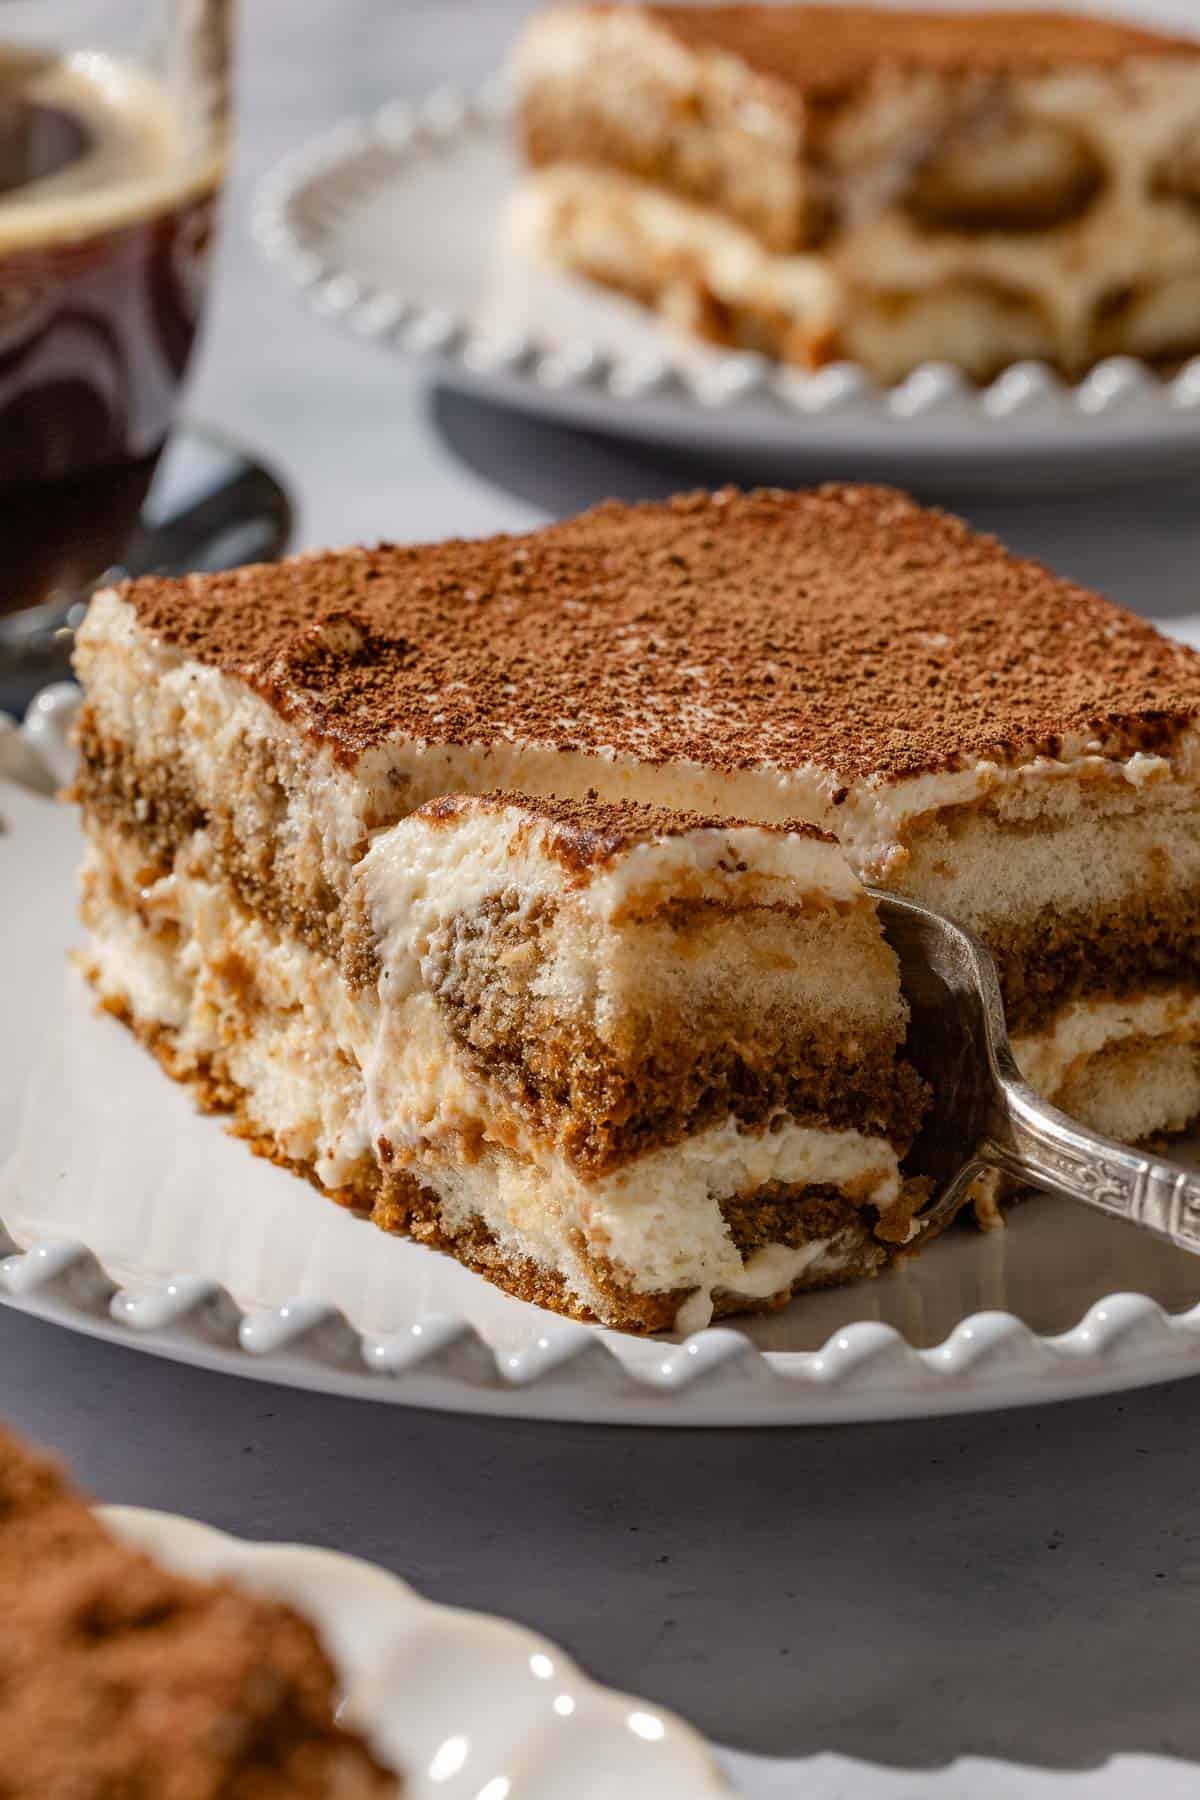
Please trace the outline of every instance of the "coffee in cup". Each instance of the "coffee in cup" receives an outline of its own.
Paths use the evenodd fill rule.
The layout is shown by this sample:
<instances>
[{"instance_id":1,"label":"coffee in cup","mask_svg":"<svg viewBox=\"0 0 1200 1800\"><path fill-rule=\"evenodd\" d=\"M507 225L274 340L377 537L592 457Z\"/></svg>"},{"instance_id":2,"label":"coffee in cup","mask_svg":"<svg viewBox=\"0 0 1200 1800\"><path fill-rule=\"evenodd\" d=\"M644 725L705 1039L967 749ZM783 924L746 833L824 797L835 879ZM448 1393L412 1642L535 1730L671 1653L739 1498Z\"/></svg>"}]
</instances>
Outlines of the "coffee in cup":
<instances>
[{"instance_id":1,"label":"coffee in cup","mask_svg":"<svg viewBox=\"0 0 1200 1800\"><path fill-rule=\"evenodd\" d=\"M141 65L100 52L46 53L0 43L0 615L11 615L82 586L115 560L133 528L175 412L200 317L213 244L215 207L222 179L221 133L177 104L165 81Z\"/></svg>"}]
</instances>

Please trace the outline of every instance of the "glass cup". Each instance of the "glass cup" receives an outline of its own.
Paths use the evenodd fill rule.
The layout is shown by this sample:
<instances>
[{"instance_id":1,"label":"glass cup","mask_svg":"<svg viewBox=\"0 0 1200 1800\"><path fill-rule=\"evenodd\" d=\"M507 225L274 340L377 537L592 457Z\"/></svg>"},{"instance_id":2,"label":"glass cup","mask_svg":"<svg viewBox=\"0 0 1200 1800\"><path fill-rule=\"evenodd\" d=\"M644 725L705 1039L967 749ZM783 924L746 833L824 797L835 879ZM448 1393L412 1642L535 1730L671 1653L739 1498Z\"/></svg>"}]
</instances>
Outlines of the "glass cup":
<instances>
[{"instance_id":1,"label":"glass cup","mask_svg":"<svg viewBox=\"0 0 1200 1800\"><path fill-rule=\"evenodd\" d=\"M176 414L203 307L228 142L232 0L0 0L0 659L43 635L74 595L121 559Z\"/></svg>"}]
</instances>

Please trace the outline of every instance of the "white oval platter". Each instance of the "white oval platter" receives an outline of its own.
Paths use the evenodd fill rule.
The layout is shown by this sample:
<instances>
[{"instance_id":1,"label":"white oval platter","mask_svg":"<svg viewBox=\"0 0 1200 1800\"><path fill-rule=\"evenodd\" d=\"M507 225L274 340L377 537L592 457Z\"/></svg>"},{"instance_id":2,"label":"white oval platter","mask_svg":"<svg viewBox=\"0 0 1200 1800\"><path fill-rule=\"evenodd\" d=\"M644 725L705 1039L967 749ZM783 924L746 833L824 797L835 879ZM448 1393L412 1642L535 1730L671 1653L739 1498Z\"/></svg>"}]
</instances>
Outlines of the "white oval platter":
<instances>
[{"instance_id":1,"label":"white oval platter","mask_svg":"<svg viewBox=\"0 0 1200 1800\"><path fill-rule=\"evenodd\" d=\"M974 388L951 365L927 364L895 388L879 388L856 366L842 363L810 375L759 356L718 350L668 332L635 304L537 266L507 242L500 221L519 174L503 87L497 84L475 96L444 89L418 105L391 103L367 120L348 122L294 153L261 184L255 216L257 242L320 314L351 332L423 361L438 380L487 400L582 428L723 460L729 474L763 472L894 477L912 484L952 473L956 484L1046 491L1127 476L1134 465L1146 476L1194 467L1200 445L1200 358L1166 380L1130 358L1109 359L1073 388L1036 362L1015 365L985 390Z\"/></svg>"},{"instance_id":2,"label":"white oval platter","mask_svg":"<svg viewBox=\"0 0 1200 1800\"><path fill-rule=\"evenodd\" d=\"M342 1553L307 1547L246 1542L185 1518L135 1508L108 1507L99 1514L116 1534L178 1572L201 1579L228 1578L297 1607L318 1629L339 1675L346 1716L364 1732L383 1764L403 1775L405 1800L606 1800L618 1792L632 1800L713 1800L730 1792L701 1738L682 1721L656 1707L599 1687L550 1642L501 1619L430 1603L392 1574Z\"/></svg>"},{"instance_id":3,"label":"white oval platter","mask_svg":"<svg viewBox=\"0 0 1200 1800\"><path fill-rule=\"evenodd\" d=\"M212 1117L203 1117L118 1024L97 1012L71 961L78 834L72 811L51 797L71 766L66 734L77 693L59 685L36 700L25 726L0 728L0 878L5 928L0 935L0 1298L35 1315L192 1364L376 1401L548 1420L710 1426L787 1425L942 1414L1106 1393L1200 1372L1200 1261L1122 1224L1049 1199L1019 1208L1006 1230L988 1235L956 1229L905 1271L800 1300L779 1314L675 1341L642 1339L574 1324L503 1294L447 1258L364 1225L282 1170L255 1158Z\"/></svg>"}]
</instances>

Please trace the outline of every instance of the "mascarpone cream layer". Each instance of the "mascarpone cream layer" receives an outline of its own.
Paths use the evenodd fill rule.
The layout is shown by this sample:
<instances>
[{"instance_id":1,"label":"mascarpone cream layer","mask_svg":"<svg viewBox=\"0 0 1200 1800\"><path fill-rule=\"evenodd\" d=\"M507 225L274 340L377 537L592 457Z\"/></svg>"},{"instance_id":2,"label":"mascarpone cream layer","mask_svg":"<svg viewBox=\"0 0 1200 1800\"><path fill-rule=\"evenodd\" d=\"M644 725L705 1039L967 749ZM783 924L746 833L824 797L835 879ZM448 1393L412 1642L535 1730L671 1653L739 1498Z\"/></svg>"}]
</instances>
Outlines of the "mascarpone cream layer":
<instances>
[{"instance_id":1,"label":"mascarpone cream layer","mask_svg":"<svg viewBox=\"0 0 1200 1800\"><path fill-rule=\"evenodd\" d=\"M711 98L724 97L739 105L738 124L743 131L778 149L799 155L802 147L801 133L787 111L763 103L768 86L737 58L712 50L698 53L633 9L602 12L567 7L538 15L518 40L511 59L511 81L519 99L544 81L587 80L593 72L598 54L648 65L656 83L673 90L681 100L703 87Z\"/></svg>"},{"instance_id":2,"label":"mascarpone cream layer","mask_svg":"<svg viewBox=\"0 0 1200 1800\"><path fill-rule=\"evenodd\" d=\"M604 1312L579 1248L609 1263L622 1283L641 1293L694 1289L710 1317L712 1296L719 1291L761 1300L784 1290L830 1248L829 1243L767 1247L745 1259L731 1238L720 1202L754 1192L768 1182L830 1186L884 1212L900 1195L898 1167L890 1144L850 1131L824 1131L782 1122L778 1130L749 1134L727 1121L667 1150L651 1152L599 1180L583 1182L559 1158L530 1158L486 1142L472 1160L437 1152L435 1140L407 1148L397 1161L440 1198L444 1220L454 1229L480 1218L508 1251L564 1273L578 1298Z\"/></svg>"},{"instance_id":3,"label":"mascarpone cream layer","mask_svg":"<svg viewBox=\"0 0 1200 1800\"><path fill-rule=\"evenodd\" d=\"M831 1186L863 1204L885 1210L900 1198L899 1162L889 1141L859 1133L801 1126L781 1115L765 1129L748 1130L728 1119L668 1148L653 1150L599 1177L583 1177L506 1109L500 1110L450 1038L431 994L417 991L400 1000L385 964L379 990L390 995L380 1010L378 1035L365 1068L364 1140L376 1146L385 1138L393 1160L459 1210L464 1225L474 1210L500 1237L541 1263L558 1267L570 1239L577 1233L590 1253L614 1262L638 1291L656 1292L681 1286L738 1289L742 1260L720 1212L721 1201L773 1184Z\"/></svg>"},{"instance_id":4,"label":"mascarpone cream layer","mask_svg":"<svg viewBox=\"0 0 1200 1800\"><path fill-rule=\"evenodd\" d=\"M820 253L771 253L752 233L722 215L629 176L562 162L528 176L511 200L502 229L513 254L574 266L640 292L664 268L696 269L710 293L733 309L787 320L802 342L836 334L845 355L865 361L884 382L901 380L918 358L936 360L937 345L920 339L940 325L956 349L969 325L980 335L965 366L981 375L1010 353L1009 336L1020 330L1026 351L1079 369L1095 358L1097 319L1112 295L1130 293L1133 350L1158 355L1195 335L1195 298L1200 276L1200 229L1178 219L1179 208L1139 197L1093 208L1105 218L1049 233L926 234L895 209L882 213ZM691 323L690 276L681 283L677 324ZM669 284L657 296L659 311L675 316ZM886 306L896 295L908 309L894 315ZM1019 319L1009 299L1028 306Z\"/></svg>"},{"instance_id":5,"label":"mascarpone cream layer","mask_svg":"<svg viewBox=\"0 0 1200 1800\"><path fill-rule=\"evenodd\" d=\"M1087 360L1096 310L1109 296L1127 287L1142 292L1195 276L1200 267L1200 223L1187 209L1152 194L1153 170L1194 125L1200 98L1200 68L1189 60L1132 56L1119 72L1071 68L1013 81L1013 90L1028 117L1080 130L1099 152L1106 174L1106 190L1079 220L1054 231L963 234L923 231L896 208L887 209L848 235L836 258L839 275L850 286L905 293L960 280L982 280L1034 295L1050 321L1060 353L1070 362Z\"/></svg>"},{"instance_id":6,"label":"mascarpone cream layer","mask_svg":"<svg viewBox=\"0 0 1200 1800\"><path fill-rule=\"evenodd\" d=\"M872 776L847 784L836 770L810 765L789 769L766 763L751 768L718 770L683 759L657 764L601 746L591 752L559 751L551 747L499 741L490 745L444 746L409 742L379 746L359 758L358 776L372 792L384 792L389 781L400 779L414 806L446 792L504 789L570 799L597 793L602 800L630 800L770 823L798 819L834 834L855 872L864 880L882 880L905 859L903 831L914 820L941 808L976 804L1017 786L1031 789L1072 780L1100 786L1107 781L1137 791L1176 774L1192 780L1200 773L1200 733L1182 733L1176 757L1110 754L1100 740L1080 734L1062 747L1060 757L1034 756L1008 765L984 759L967 766L893 781Z\"/></svg>"},{"instance_id":7,"label":"mascarpone cream layer","mask_svg":"<svg viewBox=\"0 0 1200 1800\"><path fill-rule=\"evenodd\" d=\"M502 235L510 253L557 261L559 248L570 249L569 262L582 262L590 272L606 272L638 289L642 284L641 249L657 265L699 266L709 291L730 306L782 314L805 333L822 334L838 324L841 291L828 260L817 255L772 253L750 232L718 212L675 198L671 193L618 173L601 172L574 163L552 165L527 178L514 194L502 223Z\"/></svg>"},{"instance_id":8,"label":"mascarpone cream layer","mask_svg":"<svg viewBox=\"0 0 1200 1800\"><path fill-rule=\"evenodd\" d=\"M423 986L435 990L445 978L444 958L464 954L446 934L468 920L472 959L511 956L515 929L532 952L524 975L530 999L567 1029L593 1033L603 1043L628 1043L631 1030L701 1035L715 1006L732 1035L769 1012L786 1013L795 1028L847 1037L884 1030L901 1036L906 1018L895 957L884 941L874 910L836 845L758 827L692 830L615 849L589 869L553 853L557 827L528 809L466 798L444 819L417 813L380 835L354 874L354 893L364 898L382 969L380 993L392 1007ZM678 903L695 903L694 924L683 925L672 911ZM487 910L491 901L502 901L503 919ZM486 934L496 926L500 932L490 953Z\"/></svg>"},{"instance_id":9,"label":"mascarpone cream layer","mask_svg":"<svg viewBox=\"0 0 1200 1800\"><path fill-rule=\"evenodd\" d=\"M1089 1061L1117 1045L1145 1039L1181 1043L1200 1042L1200 994L1183 987L1115 999L1102 996L1071 1001L1043 1031L1012 1038L1012 1051L1027 1082L1052 1101L1067 1082Z\"/></svg>"},{"instance_id":10,"label":"mascarpone cream layer","mask_svg":"<svg viewBox=\"0 0 1200 1800\"><path fill-rule=\"evenodd\" d=\"M321 1180L334 1187L349 1178L365 1150L361 1067L376 1037L375 996L350 994L333 963L248 912L203 873L211 859L205 835L198 832L178 858L175 872L143 886L138 848L111 832L92 832L81 873L84 921L90 934L84 962L102 998L126 1005L138 1025L169 1028L174 1059L184 1073L214 1064L243 1089L249 1120L274 1137L283 1154L300 1163L312 1162Z\"/></svg>"}]
</instances>

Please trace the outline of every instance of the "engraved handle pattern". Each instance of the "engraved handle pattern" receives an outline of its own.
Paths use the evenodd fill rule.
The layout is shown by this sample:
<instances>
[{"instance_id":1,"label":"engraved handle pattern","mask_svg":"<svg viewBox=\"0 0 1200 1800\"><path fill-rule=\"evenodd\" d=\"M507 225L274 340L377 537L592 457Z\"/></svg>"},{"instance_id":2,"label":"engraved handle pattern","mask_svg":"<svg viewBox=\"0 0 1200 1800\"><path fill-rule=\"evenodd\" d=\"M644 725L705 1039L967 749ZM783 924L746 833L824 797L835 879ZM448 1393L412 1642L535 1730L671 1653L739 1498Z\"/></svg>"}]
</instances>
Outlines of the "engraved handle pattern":
<instances>
[{"instance_id":1,"label":"engraved handle pattern","mask_svg":"<svg viewBox=\"0 0 1200 1800\"><path fill-rule=\"evenodd\" d=\"M1025 1083L1010 1079L1003 1082L1003 1116L996 1123L990 1159L1007 1172L1141 1226L1178 1247L1200 1254L1200 1177L1169 1161L1150 1157L1090 1131L1044 1102Z\"/></svg>"}]
</instances>

